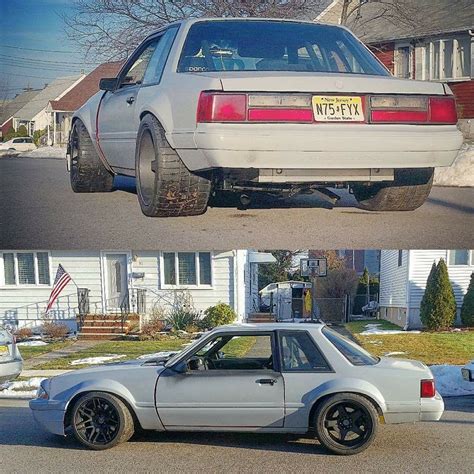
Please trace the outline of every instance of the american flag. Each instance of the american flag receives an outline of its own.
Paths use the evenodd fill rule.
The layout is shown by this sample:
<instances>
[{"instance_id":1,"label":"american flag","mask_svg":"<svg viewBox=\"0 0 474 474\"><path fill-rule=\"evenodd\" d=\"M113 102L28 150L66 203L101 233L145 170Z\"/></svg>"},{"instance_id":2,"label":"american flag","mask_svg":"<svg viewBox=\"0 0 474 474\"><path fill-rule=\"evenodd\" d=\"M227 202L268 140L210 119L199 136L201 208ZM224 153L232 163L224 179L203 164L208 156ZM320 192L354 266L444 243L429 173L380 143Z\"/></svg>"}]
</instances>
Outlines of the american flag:
<instances>
[{"instance_id":1,"label":"american flag","mask_svg":"<svg viewBox=\"0 0 474 474\"><path fill-rule=\"evenodd\" d=\"M53 286L47 305L46 310L46 314L50 310L56 300L61 292L71 279L70 275L66 271L59 263Z\"/></svg>"}]
</instances>

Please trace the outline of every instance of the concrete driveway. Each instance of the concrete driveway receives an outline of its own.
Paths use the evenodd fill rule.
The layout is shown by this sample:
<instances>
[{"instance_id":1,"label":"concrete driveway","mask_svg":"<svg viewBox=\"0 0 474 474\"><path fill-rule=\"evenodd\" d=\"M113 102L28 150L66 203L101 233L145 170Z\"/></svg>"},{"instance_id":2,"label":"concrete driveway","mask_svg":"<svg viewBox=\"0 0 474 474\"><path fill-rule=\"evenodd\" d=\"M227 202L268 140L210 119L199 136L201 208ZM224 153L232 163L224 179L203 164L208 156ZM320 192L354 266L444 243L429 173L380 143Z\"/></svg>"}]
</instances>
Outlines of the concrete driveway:
<instances>
[{"instance_id":1,"label":"concrete driveway","mask_svg":"<svg viewBox=\"0 0 474 474\"><path fill-rule=\"evenodd\" d=\"M70 187L64 159L30 158L0 158L0 248L95 249L100 248L165 250L254 248L474 248L474 188L434 187L427 203L416 211L391 213L369 212L358 209L354 198L345 191L338 192L343 197L334 208L314 196L299 196L284 200L268 200L256 202L250 209L243 211L233 207L212 207L202 216L178 218L154 219L143 216L134 193L134 180L120 178L117 182L120 191L102 194L74 194Z\"/></svg>"},{"instance_id":2,"label":"concrete driveway","mask_svg":"<svg viewBox=\"0 0 474 474\"><path fill-rule=\"evenodd\" d=\"M360 472L388 473L413 472L423 473L448 472L464 473L471 472L474 459L472 444L474 429L474 396L445 399L447 409L440 422L381 426L375 443L365 452L355 456L343 457L327 454L315 440L282 435L273 435L205 433L149 433L136 436L127 443L108 451L96 452L83 449L72 439L66 439L46 434L37 427L25 402L0 400L0 472L35 472L62 473L67 471L76 473L105 472L157 472L164 473L201 472L206 473L223 472L227 473L266 472L279 473L334 472L354 474Z\"/></svg>"}]
</instances>

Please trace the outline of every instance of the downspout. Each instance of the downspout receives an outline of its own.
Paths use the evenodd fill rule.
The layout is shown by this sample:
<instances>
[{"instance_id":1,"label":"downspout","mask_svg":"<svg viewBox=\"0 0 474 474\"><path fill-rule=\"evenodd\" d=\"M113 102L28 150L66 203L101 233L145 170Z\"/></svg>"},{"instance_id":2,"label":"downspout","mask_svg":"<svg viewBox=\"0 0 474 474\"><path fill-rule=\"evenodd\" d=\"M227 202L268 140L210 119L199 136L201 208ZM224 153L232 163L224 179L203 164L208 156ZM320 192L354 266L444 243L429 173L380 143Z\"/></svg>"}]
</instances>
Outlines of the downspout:
<instances>
[{"instance_id":1,"label":"downspout","mask_svg":"<svg viewBox=\"0 0 474 474\"><path fill-rule=\"evenodd\" d=\"M408 330L410 326L410 250L407 250L407 268L406 272L407 276L406 281L406 293L407 313L406 323L404 329L404 330Z\"/></svg>"}]
</instances>

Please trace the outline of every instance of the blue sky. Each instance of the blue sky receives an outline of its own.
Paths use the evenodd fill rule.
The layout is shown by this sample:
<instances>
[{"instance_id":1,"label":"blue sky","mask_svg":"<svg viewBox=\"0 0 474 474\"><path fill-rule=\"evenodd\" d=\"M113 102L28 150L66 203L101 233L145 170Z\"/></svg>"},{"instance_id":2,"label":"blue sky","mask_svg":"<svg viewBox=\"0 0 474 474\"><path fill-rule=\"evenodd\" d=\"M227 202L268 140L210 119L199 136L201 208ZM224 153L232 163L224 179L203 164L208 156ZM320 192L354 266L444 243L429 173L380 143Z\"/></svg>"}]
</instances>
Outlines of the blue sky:
<instances>
[{"instance_id":1,"label":"blue sky","mask_svg":"<svg viewBox=\"0 0 474 474\"><path fill-rule=\"evenodd\" d=\"M0 0L0 90L7 90L8 97L13 97L24 87L42 88L45 83L49 82L56 77L69 76L79 74L83 68L88 72L92 66L83 64L83 55L73 43L67 39L60 14L70 12L72 0ZM63 53L55 51L68 51ZM62 62L72 63L66 65Z\"/></svg>"}]
</instances>

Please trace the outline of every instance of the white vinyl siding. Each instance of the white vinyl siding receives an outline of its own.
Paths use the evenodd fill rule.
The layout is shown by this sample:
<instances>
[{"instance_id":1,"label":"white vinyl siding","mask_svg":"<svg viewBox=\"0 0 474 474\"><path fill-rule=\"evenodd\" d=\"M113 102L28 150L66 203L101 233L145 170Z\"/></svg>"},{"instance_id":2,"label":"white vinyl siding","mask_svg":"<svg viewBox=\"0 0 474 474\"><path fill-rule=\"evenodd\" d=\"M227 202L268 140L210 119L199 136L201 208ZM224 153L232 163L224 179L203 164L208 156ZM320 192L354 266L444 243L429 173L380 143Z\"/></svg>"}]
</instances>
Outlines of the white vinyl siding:
<instances>
[{"instance_id":1,"label":"white vinyl siding","mask_svg":"<svg viewBox=\"0 0 474 474\"><path fill-rule=\"evenodd\" d=\"M384 307L398 307L402 308L406 307L408 302L407 287L408 265L408 251L403 250L401 256L401 264L399 267L399 250L381 250L380 275L380 305Z\"/></svg>"}]
</instances>

